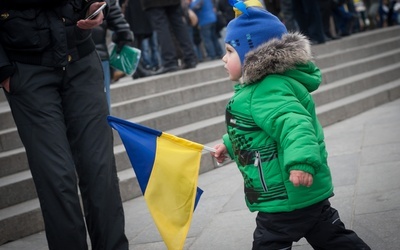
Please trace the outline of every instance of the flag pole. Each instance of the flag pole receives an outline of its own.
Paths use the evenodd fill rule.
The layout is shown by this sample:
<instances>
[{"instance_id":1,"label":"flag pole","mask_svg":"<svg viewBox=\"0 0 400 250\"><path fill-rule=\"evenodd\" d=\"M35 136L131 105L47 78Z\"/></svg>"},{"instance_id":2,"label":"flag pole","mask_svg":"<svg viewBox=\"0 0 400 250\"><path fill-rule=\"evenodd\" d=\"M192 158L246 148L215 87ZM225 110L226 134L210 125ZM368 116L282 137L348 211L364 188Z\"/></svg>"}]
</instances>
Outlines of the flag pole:
<instances>
[{"instance_id":1,"label":"flag pole","mask_svg":"<svg viewBox=\"0 0 400 250\"><path fill-rule=\"evenodd\" d=\"M215 154L216 150L216 149L203 145L203 149L209 151L210 152L214 152ZM222 163L216 162L217 166L219 167L223 165Z\"/></svg>"},{"instance_id":2,"label":"flag pole","mask_svg":"<svg viewBox=\"0 0 400 250\"><path fill-rule=\"evenodd\" d=\"M216 149L203 145L203 149L209 151L210 152L214 152L215 154L216 150Z\"/></svg>"}]
</instances>

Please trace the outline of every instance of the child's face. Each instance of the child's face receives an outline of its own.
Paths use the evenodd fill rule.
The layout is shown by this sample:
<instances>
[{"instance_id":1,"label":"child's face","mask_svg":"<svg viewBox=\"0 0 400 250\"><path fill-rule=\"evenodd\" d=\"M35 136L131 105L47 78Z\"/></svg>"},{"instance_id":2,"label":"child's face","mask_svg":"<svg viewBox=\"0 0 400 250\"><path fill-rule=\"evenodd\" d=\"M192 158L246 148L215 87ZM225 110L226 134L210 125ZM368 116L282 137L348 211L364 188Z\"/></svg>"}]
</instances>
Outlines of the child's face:
<instances>
[{"instance_id":1,"label":"child's face","mask_svg":"<svg viewBox=\"0 0 400 250\"><path fill-rule=\"evenodd\" d=\"M225 64L224 68L226 69L229 76L229 79L233 81L239 81L242 75L241 63L240 58L234 47L228 44L225 44L225 48L226 52L222 59L222 60Z\"/></svg>"}]
</instances>

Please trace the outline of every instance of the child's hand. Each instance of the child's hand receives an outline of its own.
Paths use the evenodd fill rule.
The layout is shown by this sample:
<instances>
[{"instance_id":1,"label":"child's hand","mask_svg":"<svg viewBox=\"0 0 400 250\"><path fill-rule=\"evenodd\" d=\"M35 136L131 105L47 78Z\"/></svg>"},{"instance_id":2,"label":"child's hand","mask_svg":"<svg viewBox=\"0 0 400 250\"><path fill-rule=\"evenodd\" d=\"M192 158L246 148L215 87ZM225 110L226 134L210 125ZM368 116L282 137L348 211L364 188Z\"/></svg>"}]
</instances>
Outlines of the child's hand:
<instances>
[{"instance_id":1,"label":"child's hand","mask_svg":"<svg viewBox=\"0 0 400 250\"><path fill-rule=\"evenodd\" d=\"M293 183L294 186L300 186L300 185L309 187L312 185L313 181L313 176L309 173L303 171L297 170L293 170L291 171L290 172L290 176L289 180Z\"/></svg>"},{"instance_id":2,"label":"child's hand","mask_svg":"<svg viewBox=\"0 0 400 250\"><path fill-rule=\"evenodd\" d=\"M223 144L218 144L214 146L214 150L215 148L216 152L211 152L211 155L214 156L218 163L223 163L227 157L226 154L227 154L227 150L225 145Z\"/></svg>"}]
</instances>

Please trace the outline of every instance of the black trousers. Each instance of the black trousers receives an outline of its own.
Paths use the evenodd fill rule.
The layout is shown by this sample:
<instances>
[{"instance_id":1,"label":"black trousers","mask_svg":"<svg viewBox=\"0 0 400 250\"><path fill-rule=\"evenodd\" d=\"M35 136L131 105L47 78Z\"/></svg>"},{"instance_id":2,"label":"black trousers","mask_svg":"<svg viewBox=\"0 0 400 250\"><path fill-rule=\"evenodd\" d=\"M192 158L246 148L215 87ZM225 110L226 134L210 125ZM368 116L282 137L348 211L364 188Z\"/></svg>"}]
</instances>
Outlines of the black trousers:
<instances>
[{"instance_id":1,"label":"black trousers","mask_svg":"<svg viewBox=\"0 0 400 250\"><path fill-rule=\"evenodd\" d=\"M324 35L331 37L333 36L330 31L330 20L332 15L332 11L334 7L334 5L333 0L318 0L319 5L320 9L322 24Z\"/></svg>"},{"instance_id":2,"label":"black trousers","mask_svg":"<svg viewBox=\"0 0 400 250\"><path fill-rule=\"evenodd\" d=\"M86 226L92 243L92 249L128 249L128 242L124 232L124 214L120 194L113 151L113 142L112 131L106 120L108 110L104 87L101 61L95 51L63 69L16 63L17 69L10 82L10 92L7 96L17 128L25 149L42 210L49 249L64 250L87 250ZM82 209L78 192L78 185L81 194L83 209Z\"/></svg>"},{"instance_id":3,"label":"black trousers","mask_svg":"<svg viewBox=\"0 0 400 250\"><path fill-rule=\"evenodd\" d=\"M319 7L319 4L317 0L292 0L292 4L293 12L295 18L299 26L301 32L305 35L311 40L320 43L324 43L325 40L321 15Z\"/></svg>"},{"instance_id":4,"label":"black trousers","mask_svg":"<svg viewBox=\"0 0 400 250\"><path fill-rule=\"evenodd\" d=\"M197 58L195 54L189 33L185 24L182 19L183 14L181 4L168 6L151 8L146 10L146 13L149 18L152 27L157 33L158 40L161 50L161 57L163 62L163 66L166 67L177 66L177 48L174 41L173 34L183 54L183 59L184 63L197 62Z\"/></svg>"},{"instance_id":5,"label":"black trousers","mask_svg":"<svg viewBox=\"0 0 400 250\"><path fill-rule=\"evenodd\" d=\"M326 200L309 207L285 213L267 213L259 212L256 218L256 222L257 226L254 232L253 250L276 250L291 249L293 242L297 242L304 237L314 249L321 250L370 250L370 248L363 240L359 238L355 232L346 228L339 216L338 211L331 207L329 201Z\"/></svg>"}]
</instances>

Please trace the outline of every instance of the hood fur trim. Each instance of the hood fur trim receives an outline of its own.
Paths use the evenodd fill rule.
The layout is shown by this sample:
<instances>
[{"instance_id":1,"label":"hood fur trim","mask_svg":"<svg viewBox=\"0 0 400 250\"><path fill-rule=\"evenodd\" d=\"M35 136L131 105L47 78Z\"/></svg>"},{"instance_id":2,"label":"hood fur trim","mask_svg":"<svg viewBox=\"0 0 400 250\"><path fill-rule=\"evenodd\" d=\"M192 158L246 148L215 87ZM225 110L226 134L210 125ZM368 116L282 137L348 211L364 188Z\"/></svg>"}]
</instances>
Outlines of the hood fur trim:
<instances>
[{"instance_id":1,"label":"hood fur trim","mask_svg":"<svg viewBox=\"0 0 400 250\"><path fill-rule=\"evenodd\" d=\"M305 36L298 32L290 33L283 35L281 39L272 39L246 54L243 67L243 82L246 84L251 84L265 77L270 74L282 73L290 69L294 69L298 64L305 64L313 59L311 49L310 41Z\"/></svg>"}]
</instances>

